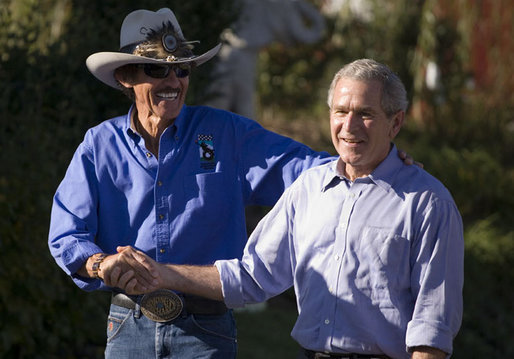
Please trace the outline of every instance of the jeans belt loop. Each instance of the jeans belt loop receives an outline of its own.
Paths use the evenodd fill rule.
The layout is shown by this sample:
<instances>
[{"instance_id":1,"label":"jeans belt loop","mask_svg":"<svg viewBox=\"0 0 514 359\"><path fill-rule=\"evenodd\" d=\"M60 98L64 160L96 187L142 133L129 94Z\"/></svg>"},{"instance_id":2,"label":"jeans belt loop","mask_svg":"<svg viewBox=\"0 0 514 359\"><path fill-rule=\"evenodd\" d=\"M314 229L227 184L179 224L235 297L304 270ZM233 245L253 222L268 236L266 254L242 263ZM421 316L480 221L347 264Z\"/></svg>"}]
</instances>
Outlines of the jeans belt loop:
<instances>
[{"instance_id":1,"label":"jeans belt loop","mask_svg":"<svg viewBox=\"0 0 514 359\"><path fill-rule=\"evenodd\" d=\"M140 301L141 298L140 295L135 303L134 316L135 319L139 319L140 318L142 314L141 312Z\"/></svg>"}]
</instances>

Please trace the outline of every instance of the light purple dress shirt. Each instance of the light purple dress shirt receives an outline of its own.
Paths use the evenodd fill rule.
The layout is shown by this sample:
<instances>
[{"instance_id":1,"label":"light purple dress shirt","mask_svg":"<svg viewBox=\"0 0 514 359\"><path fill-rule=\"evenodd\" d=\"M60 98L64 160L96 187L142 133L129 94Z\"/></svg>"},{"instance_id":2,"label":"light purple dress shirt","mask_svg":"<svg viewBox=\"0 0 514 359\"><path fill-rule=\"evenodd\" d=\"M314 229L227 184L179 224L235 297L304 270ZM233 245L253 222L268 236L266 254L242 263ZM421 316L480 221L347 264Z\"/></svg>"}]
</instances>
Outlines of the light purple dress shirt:
<instances>
[{"instance_id":1,"label":"light purple dress shirt","mask_svg":"<svg viewBox=\"0 0 514 359\"><path fill-rule=\"evenodd\" d=\"M223 260L215 262L222 280L223 295L228 306L238 307L248 303L263 301L284 291L294 285L299 315L291 335L303 347L311 350L341 353L385 354L393 358L410 358L408 351L415 346L427 345L452 353L452 341L459 329L462 317L463 259L463 233L461 217L449 192L439 181L419 167L403 165L394 146L387 157L369 176L351 182L337 172L337 160L307 171L287 190L273 209L262 221L249 239L242 260Z\"/></svg>"}]
</instances>

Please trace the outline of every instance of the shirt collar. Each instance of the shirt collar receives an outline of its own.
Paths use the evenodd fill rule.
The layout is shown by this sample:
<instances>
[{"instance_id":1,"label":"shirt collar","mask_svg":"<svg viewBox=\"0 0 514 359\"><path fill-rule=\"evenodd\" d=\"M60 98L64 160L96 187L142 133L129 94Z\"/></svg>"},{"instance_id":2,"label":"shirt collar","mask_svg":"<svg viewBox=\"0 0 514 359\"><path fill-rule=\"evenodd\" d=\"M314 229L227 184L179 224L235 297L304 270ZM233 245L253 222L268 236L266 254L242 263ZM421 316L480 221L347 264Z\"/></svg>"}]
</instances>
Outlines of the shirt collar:
<instances>
[{"instance_id":1,"label":"shirt collar","mask_svg":"<svg viewBox=\"0 0 514 359\"><path fill-rule=\"evenodd\" d=\"M397 172L399 171L403 164L402 160L398 156L398 151L395 144L392 144L392 147L387 156L375 169L368 177L372 181L386 191L389 191ZM321 190L324 191L332 185L334 185L342 181L349 181L340 170L338 165L341 161L340 156L337 160L330 162L327 173L323 181Z\"/></svg>"},{"instance_id":2,"label":"shirt collar","mask_svg":"<svg viewBox=\"0 0 514 359\"><path fill-rule=\"evenodd\" d=\"M135 128L133 121L133 117L136 111L135 104L132 104L126 117L124 126L126 131L130 134L139 136ZM183 105L182 109L172 125L169 127L176 126L177 130L182 129L185 122L185 118L187 117L187 106Z\"/></svg>"},{"instance_id":3,"label":"shirt collar","mask_svg":"<svg viewBox=\"0 0 514 359\"><path fill-rule=\"evenodd\" d=\"M179 114L175 120L173 124L176 127L177 131L177 135L181 137L183 136L181 136L184 131L187 115L188 117L188 107L184 104Z\"/></svg>"},{"instance_id":4,"label":"shirt collar","mask_svg":"<svg viewBox=\"0 0 514 359\"><path fill-rule=\"evenodd\" d=\"M133 104L130 108L126 116L125 115L125 119L123 127L125 133L128 138L129 139L133 141L134 145L137 145L142 139L142 138L135 129L135 125L133 123L132 119L135 112L135 105Z\"/></svg>"},{"instance_id":5,"label":"shirt collar","mask_svg":"<svg viewBox=\"0 0 514 359\"><path fill-rule=\"evenodd\" d=\"M129 133L136 133L134 123L133 125L132 117L135 110L135 106L136 105L132 104L125 118L124 129Z\"/></svg>"},{"instance_id":6,"label":"shirt collar","mask_svg":"<svg viewBox=\"0 0 514 359\"><path fill-rule=\"evenodd\" d=\"M396 145L392 144L392 147L388 155L375 169L369 176L373 182L387 191L391 189L394 179L396 175L403 165L403 161L399 158L397 149Z\"/></svg>"},{"instance_id":7,"label":"shirt collar","mask_svg":"<svg viewBox=\"0 0 514 359\"><path fill-rule=\"evenodd\" d=\"M321 191L323 192L327 190L331 186L335 185L341 181L347 181L343 174L339 172L338 165L341 161L340 156L338 159L328 163L325 178L323 179Z\"/></svg>"}]
</instances>

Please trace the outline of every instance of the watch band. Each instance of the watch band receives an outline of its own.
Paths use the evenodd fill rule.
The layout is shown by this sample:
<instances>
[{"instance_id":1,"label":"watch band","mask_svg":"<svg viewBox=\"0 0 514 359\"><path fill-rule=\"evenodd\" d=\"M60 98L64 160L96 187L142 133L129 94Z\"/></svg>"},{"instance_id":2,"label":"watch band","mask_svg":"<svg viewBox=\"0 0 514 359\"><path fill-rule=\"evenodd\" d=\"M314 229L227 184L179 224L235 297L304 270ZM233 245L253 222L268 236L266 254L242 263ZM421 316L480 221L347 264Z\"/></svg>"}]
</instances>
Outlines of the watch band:
<instances>
[{"instance_id":1,"label":"watch band","mask_svg":"<svg viewBox=\"0 0 514 359\"><path fill-rule=\"evenodd\" d=\"M100 265L103 261L108 255L104 253L102 253L97 257L93 263L92 268L92 272L93 278L100 279L98 272L100 268Z\"/></svg>"}]
</instances>

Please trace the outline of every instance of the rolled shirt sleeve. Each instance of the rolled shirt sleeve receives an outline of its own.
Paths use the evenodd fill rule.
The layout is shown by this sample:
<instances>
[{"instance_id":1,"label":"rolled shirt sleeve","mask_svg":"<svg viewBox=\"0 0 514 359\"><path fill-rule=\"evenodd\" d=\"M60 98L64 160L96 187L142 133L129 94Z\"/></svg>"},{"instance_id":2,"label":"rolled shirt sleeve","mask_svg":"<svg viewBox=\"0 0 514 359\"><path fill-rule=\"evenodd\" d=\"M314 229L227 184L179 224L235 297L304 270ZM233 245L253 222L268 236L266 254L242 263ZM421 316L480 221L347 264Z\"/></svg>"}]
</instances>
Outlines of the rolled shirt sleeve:
<instances>
[{"instance_id":1,"label":"rolled shirt sleeve","mask_svg":"<svg viewBox=\"0 0 514 359\"><path fill-rule=\"evenodd\" d=\"M234 308L243 307L245 303L244 302L241 284L240 266L240 262L237 258L232 260L220 260L215 262L215 265L220 275L220 279L222 286L222 292L225 303L229 308Z\"/></svg>"},{"instance_id":2,"label":"rolled shirt sleeve","mask_svg":"<svg viewBox=\"0 0 514 359\"><path fill-rule=\"evenodd\" d=\"M217 261L215 264L219 271L225 303L232 308L241 307L248 303L259 303L285 291L293 285L293 255L291 251L291 224L290 220L291 204L291 187L295 187L294 183L284 194L272 209L260 222L250 237L244 251L242 260L233 260Z\"/></svg>"},{"instance_id":3,"label":"rolled shirt sleeve","mask_svg":"<svg viewBox=\"0 0 514 359\"><path fill-rule=\"evenodd\" d=\"M95 236L97 229L98 221L96 213L97 203L97 188L93 157L92 153L86 142L89 136L87 134L85 141L78 147L71 161L64 179L61 183L54 197L53 202L49 234L49 248L57 263L66 274L70 275L79 288L86 290L94 290L102 287L102 281L95 279L80 278L76 273L90 256L103 251L95 242Z\"/></svg>"},{"instance_id":4,"label":"rolled shirt sleeve","mask_svg":"<svg viewBox=\"0 0 514 359\"><path fill-rule=\"evenodd\" d=\"M464 243L462 233L462 221L454 202L439 199L428 209L423 218L421 237L414 246L414 252L417 256L413 258L414 263L411 277L413 294L416 299L412 319L408 324L406 335L406 343L409 353L415 346L428 346L437 348L451 355L453 348L453 340L461 325L463 308L462 292L463 280Z\"/></svg>"}]
</instances>

